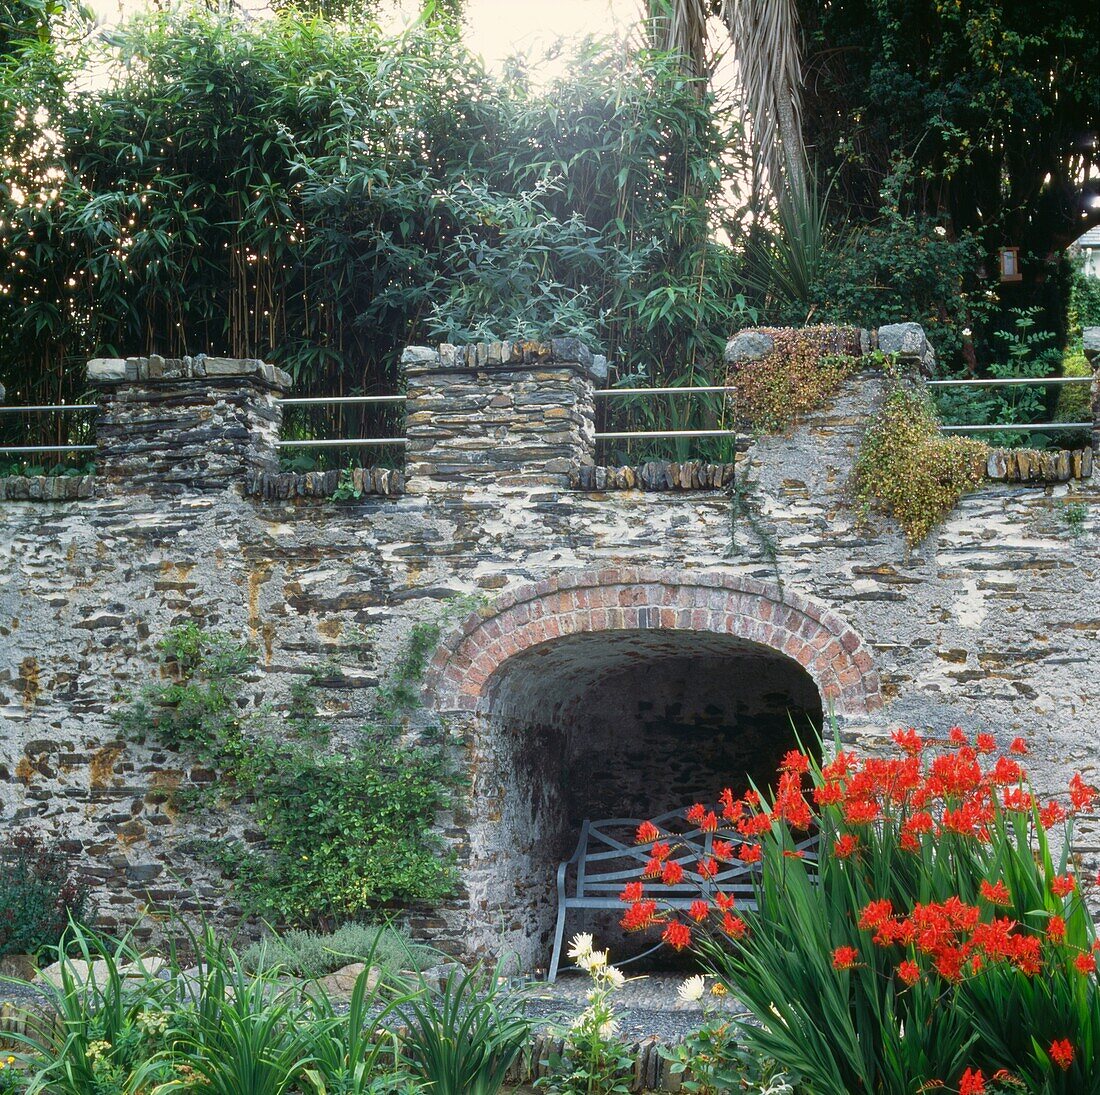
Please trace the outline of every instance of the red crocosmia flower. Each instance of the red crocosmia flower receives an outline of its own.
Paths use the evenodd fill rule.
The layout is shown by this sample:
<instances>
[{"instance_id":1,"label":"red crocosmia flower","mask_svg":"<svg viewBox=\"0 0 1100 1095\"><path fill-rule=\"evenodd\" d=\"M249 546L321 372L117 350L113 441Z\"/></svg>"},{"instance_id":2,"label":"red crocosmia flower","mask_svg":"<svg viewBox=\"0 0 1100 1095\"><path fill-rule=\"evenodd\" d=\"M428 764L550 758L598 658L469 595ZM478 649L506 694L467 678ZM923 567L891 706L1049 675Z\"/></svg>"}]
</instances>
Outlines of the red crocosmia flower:
<instances>
[{"instance_id":1,"label":"red crocosmia flower","mask_svg":"<svg viewBox=\"0 0 1100 1095\"><path fill-rule=\"evenodd\" d=\"M914 728L894 730L892 734L893 741L909 755L918 755L924 748L924 741Z\"/></svg>"},{"instance_id":2,"label":"red crocosmia flower","mask_svg":"<svg viewBox=\"0 0 1100 1095\"><path fill-rule=\"evenodd\" d=\"M771 829L773 820L770 814L760 813L755 815L744 817L737 823L737 830L743 836L753 836L761 834Z\"/></svg>"},{"instance_id":3,"label":"red crocosmia flower","mask_svg":"<svg viewBox=\"0 0 1100 1095\"><path fill-rule=\"evenodd\" d=\"M843 809L845 820L850 824L856 825L871 824L880 818L880 808L877 802L870 800L853 800L845 802Z\"/></svg>"},{"instance_id":4,"label":"red crocosmia flower","mask_svg":"<svg viewBox=\"0 0 1100 1095\"><path fill-rule=\"evenodd\" d=\"M689 916L698 923L705 920L709 914L709 906L706 901L700 899L692 902L689 908Z\"/></svg>"},{"instance_id":5,"label":"red crocosmia flower","mask_svg":"<svg viewBox=\"0 0 1100 1095\"><path fill-rule=\"evenodd\" d=\"M1055 942L1060 942L1064 941L1066 932L1066 924L1063 917L1056 915L1052 915L1049 919L1047 929L1050 939Z\"/></svg>"},{"instance_id":6,"label":"red crocosmia flower","mask_svg":"<svg viewBox=\"0 0 1100 1095\"><path fill-rule=\"evenodd\" d=\"M833 850L836 857L842 859L848 858L858 850L859 844L859 838L852 834L844 834L835 841Z\"/></svg>"},{"instance_id":7,"label":"red crocosmia flower","mask_svg":"<svg viewBox=\"0 0 1100 1095\"><path fill-rule=\"evenodd\" d=\"M747 923L741 918L726 912L723 917L722 924L722 930L731 937L737 939L744 937L748 929Z\"/></svg>"},{"instance_id":8,"label":"red crocosmia flower","mask_svg":"<svg viewBox=\"0 0 1100 1095\"><path fill-rule=\"evenodd\" d=\"M635 903L627 910L620 922L623 928L630 931L642 930L649 927L654 921L657 909L656 902L651 900L644 900Z\"/></svg>"},{"instance_id":9,"label":"red crocosmia flower","mask_svg":"<svg viewBox=\"0 0 1100 1095\"><path fill-rule=\"evenodd\" d=\"M968 739L963 729L959 726L952 726L949 731L949 739L953 744L960 745L964 745L968 744Z\"/></svg>"},{"instance_id":10,"label":"red crocosmia flower","mask_svg":"<svg viewBox=\"0 0 1100 1095\"><path fill-rule=\"evenodd\" d=\"M957 981L961 978L962 965L965 957L961 950L949 947L945 947L934 956L933 963L938 973L948 981Z\"/></svg>"},{"instance_id":11,"label":"red crocosmia flower","mask_svg":"<svg viewBox=\"0 0 1100 1095\"><path fill-rule=\"evenodd\" d=\"M1081 953L1076 956L1074 960L1074 964L1078 971L1086 975L1096 971L1097 967L1095 956L1091 953Z\"/></svg>"},{"instance_id":12,"label":"red crocosmia flower","mask_svg":"<svg viewBox=\"0 0 1100 1095\"><path fill-rule=\"evenodd\" d=\"M706 879L714 877L718 873L719 867L714 857L710 857L699 861L696 867L696 871L702 878Z\"/></svg>"},{"instance_id":13,"label":"red crocosmia flower","mask_svg":"<svg viewBox=\"0 0 1100 1095\"><path fill-rule=\"evenodd\" d=\"M712 851L714 856L718 859L724 861L731 861L734 857L734 851L731 843L723 840L715 840L712 845Z\"/></svg>"},{"instance_id":14,"label":"red crocosmia flower","mask_svg":"<svg viewBox=\"0 0 1100 1095\"><path fill-rule=\"evenodd\" d=\"M993 736L987 733L979 733L975 739L975 747L978 753L993 753L997 747Z\"/></svg>"},{"instance_id":15,"label":"red crocosmia flower","mask_svg":"<svg viewBox=\"0 0 1100 1095\"><path fill-rule=\"evenodd\" d=\"M999 879L994 885L983 879L979 888L981 897L992 904L1005 907L1011 903L1011 896L1004 882Z\"/></svg>"},{"instance_id":16,"label":"red crocosmia flower","mask_svg":"<svg viewBox=\"0 0 1100 1095\"><path fill-rule=\"evenodd\" d=\"M921 844L917 837L912 833L904 830L900 835L899 842L900 847L904 850L913 853L919 853L921 850Z\"/></svg>"},{"instance_id":17,"label":"red crocosmia flower","mask_svg":"<svg viewBox=\"0 0 1100 1095\"><path fill-rule=\"evenodd\" d=\"M686 819L693 824L698 825L703 819L707 812L703 804L699 803L694 803L686 814Z\"/></svg>"},{"instance_id":18,"label":"red crocosmia flower","mask_svg":"<svg viewBox=\"0 0 1100 1095\"><path fill-rule=\"evenodd\" d=\"M1005 791L1003 798L1004 807L1008 810L1022 812L1030 812L1033 805L1032 795L1018 787L1014 787Z\"/></svg>"},{"instance_id":19,"label":"red crocosmia flower","mask_svg":"<svg viewBox=\"0 0 1100 1095\"><path fill-rule=\"evenodd\" d=\"M722 815L725 820L731 822L736 822L742 817L745 811L745 804L742 799L732 799L732 793L725 791L722 796L729 794L728 798L722 797L720 801L722 806Z\"/></svg>"},{"instance_id":20,"label":"red crocosmia flower","mask_svg":"<svg viewBox=\"0 0 1100 1095\"><path fill-rule=\"evenodd\" d=\"M669 843L665 842L658 842L653 845L650 851L651 856L659 861L664 861L671 854L671 847Z\"/></svg>"},{"instance_id":21,"label":"red crocosmia flower","mask_svg":"<svg viewBox=\"0 0 1100 1095\"><path fill-rule=\"evenodd\" d=\"M870 901L861 911L858 927L862 930L873 930L878 928L893 915L893 908L892 903L888 898Z\"/></svg>"},{"instance_id":22,"label":"red crocosmia flower","mask_svg":"<svg viewBox=\"0 0 1100 1095\"><path fill-rule=\"evenodd\" d=\"M991 778L994 783L1000 785L1007 785L1018 783L1023 779L1024 773L1022 768L1016 761L1004 756L999 756L995 762Z\"/></svg>"},{"instance_id":23,"label":"red crocosmia flower","mask_svg":"<svg viewBox=\"0 0 1100 1095\"><path fill-rule=\"evenodd\" d=\"M1016 967L1029 976L1037 976L1042 969L1040 939L1036 936L1013 936L1014 948L1010 959Z\"/></svg>"},{"instance_id":24,"label":"red crocosmia flower","mask_svg":"<svg viewBox=\"0 0 1100 1095\"><path fill-rule=\"evenodd\" d=\"M633 903L641 899L643 895L643 883L640 881L634 881L626 884L620 895L620 901Z\"/></svg>"},{"instance_id":25,"label":"red crocosmia flower","mask_svg":"<svg viewBox=\"0 0 1100 1095\"><path fill-rule=\"evenodd\" d=\"M666 926L662 934L662 939L678 951L691 945L691 930L689 926L677 920L672 920Z\"/></svg>"},{"instance_id":26,"label":"red crocosmia flower","mask_svg":"<svg viewBox=\"0 0 1100 1095\"><path fill-rule=\"evenodd\" d=\"M844 779L856 763L854 752L838 752L836 757L822 768L822 775L825 781L832 781Z\"/></svg>"},{"instance_id":27,"label":"red crocosmia flower","mask_svg":"<svg viewBox=\"0 0 1100 1095\"><path fill-rule=\"evenodd\" d=\"M1067 874L1062 876L1055 876L1051 881L1051 890L1054 895L1061 897L1066 897L1075 891L1076 887L1076 881L1073 875Z\"/></svg>"},{"instance_id":28,"label":"red crocosmia flower","mask_svg":"<svg viewBox=\"0 0 1100 1095\"><path fill-rule=\"evenodd\" d=\"M1044 805L1039 811L1040 821L1044 829L1049 829L1065 820L1067 815L1065 808L1058 803L1053 801Z\"/></svg>"},{"instance_id":29,"label":"red crocosmia flower","mask_svg":"<svg viewBox=\"0 0 1100 1095\"><path fill-rule=\"evenodd\" d=\"M673 886L680 884L683 880L684 876L684 871L680 863L676 861L668 861L664 866L661 872L661 880L664 885Z\"/></svg>"},{"instance_id":30,"label":"red crocosmia flower","mask_svg":"<svg viewBox=\"0 0 1100 1095\"><path fill-rule=\"evenodd\" d=\"M1070 780L1069 788L1071 804L1075 811L1086 811L1090 809L1096 796L1096 789L1085 783L1078 772Z\"/></svg>"},{"instance_id":31,"label":"red crocosmia flower","mask_svg":"<svg viewBox=\"0 0 1100 1095\"><path fill-rule=\"evenodd\" d=\"M784 850L782 855L786 858L802 859L805 858L805 852L801 850Z\"/></svg>"},{"instance_id":32,"label":"red crocosmia flower","mask_svg":"<svg viewBox=\"0 0 1100 1095\"><path fill-rule=\"evenodd\" d=\"M650 857L646 862L641 873L643 879L655 878L661 875L662 871L662 864L661 860L655 857Z\"/></svg>"},{"instance_id":33,"label":"red crocosmia flower","mask_svg":"<svg viewBox=\"0 0 1100 1095\"><path fill-rule=\"evenodd\" d=\"M743 797L744 802L747 807L751 809L758 807L760 803L760 797L757 791L750 789Z\"/></svg>"},{"instance_id":34,"label":"red crocosmia flower","mask_svg":"<svg viewBox=\"0 0 1100 1095\"><path fill-rule=\"evenodd\" d=\"M916 962L910 959L900 962L897 968L897 973L900 979L907 985L914 985L920 978L920 971Z\"/></svg>"},{"instance_id":35,"label":"red crocosmia flower","mask_svg":"<svg viewBox=\"0 0 1100 1095\"><path fill-rule=\"evenodd\" d=\"M982 1070L967 1068L959 1080L959 1095L985 1095L987 1088Z\"/></svg>"},{"instance_id":36,"label":"red crocosmia flower","mask_svg":"<svg viewBox=\"0 0 1100 1095\"><path fill-rule=\"evenodd\" d=\"M644 821L638 828L635 835L635 843L640 844L649 843L658 839L661 833L651 821Z\"/></svg>"},{"instance_id":37,"label":"red crocosmia flower","mask_svg":"<svg viewBox=\"0 0 1100 1095\"><path fill-rule=\"evenodd\" d=\"M727 912L735 906L735 900L734 895L722 892L718 892L715 896L715 903L719 910L723 912Z\"/></svg>"},{"instance_id":38,"label":"red crocosmia flower","mask_svg":"<svg viewBox=\"0 0 1100 1095\"><path fill-rule=\"evenodd\" d=\"M718 820L717 815L712 811L708 811L699 823L699 825L703 832L708 832L712 833L718 830Z\"/></svg>"},{"instance_id":39,"label":"red crocosmia flower","mask_svg":"<svg viewBox=\"0 0 1100 1095\"><path fill-rule=\"evenodd\" d=\"M754 844L742 843L738 851L738 858L747 863L756 863L761 861L763 853L762 848L759 844Z\"/></svg>"},{"instance_id":40,"label":"red crocosmia flower","mask_svg":"<svg viewBox=\"0 0 1100 1095\"><path fill-rule=\"evenodd\" d=\"M1068 1070L1074 1059L1074 1050L1072 1045L1068 1039L1061 1039L1053 1042L1049 1048L1049 1054L1053 1062L1064 1070Z\"/></svg>"},{"instance_id":41,"label":"red crocosmia flower","mask_svg":"<svg viewBox=\"0 0 1100 1095\"><path fill-rule=\"evenodd\" d=\"M858 963L859 955L857 948L850 946L839 946L832 952L832 964L834 968L840 970L851 969Z\"/></svg>"},{"instance_id":42,"label":"red crocosmia flower","mask_svg":"<svg viewBox=\"0 0 1100 1095\"><path fill-rule=\"evenodd\" d=\"M825 806L834 805L842 800L844 796L844 788L837 782L828 782L813 788L813 799L818 806Z\"/></svg>"},{"instance_id":43,"label":"red crocosmia flower","mask_svg":"<svg viewBox=\"0 0 1100 1095\"><path fill-rule=\"evenodd\" d=\"M785 771L798 774L808 773L810 765L809 758L804 754L797 750L791 750L784 755L778 767L780 771Z\"/></svg>"},{"instance_id":44,"label":"red crocosmia flower","mask_svg":"<svg viewBox=\"0 0 1100 1095\"><path fill-rule=\"evenodd\" d=\"M1010 744L1009 749L1011 753L1022 756L1029 754L1029 749L1025 739L1021 737L1016 737Z\"/></svg>"}]
</instances>

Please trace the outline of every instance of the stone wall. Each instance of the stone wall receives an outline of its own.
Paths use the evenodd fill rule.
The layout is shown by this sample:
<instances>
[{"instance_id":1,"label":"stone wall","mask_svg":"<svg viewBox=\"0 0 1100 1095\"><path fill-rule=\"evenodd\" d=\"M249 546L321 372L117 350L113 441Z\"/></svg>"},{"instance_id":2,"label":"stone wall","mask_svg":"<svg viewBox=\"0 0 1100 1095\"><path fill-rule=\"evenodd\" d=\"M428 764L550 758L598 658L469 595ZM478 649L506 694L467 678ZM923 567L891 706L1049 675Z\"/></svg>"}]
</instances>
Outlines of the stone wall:
<instances>
[{"instance_id":1,"label":"stone wall","mask_svg":"<svg viewBox=\"0 0 1100 1095\"><path fill-rule=\"evenodd\" d=\"M465 886L450 908L427 912L418 922L459 951L519 950L530 965L545 961L548 862L571 842L572 810L592 808L575 787L593 771L612 777L629 759L628 743L610 733L609 711L632 695L667 712L687 664L714 681L693 698L722 722L744 685L748 655L790 670L772 707L793 703L792 673L806 673L850 740L878 749L897 724L989 730L1003 745L1019 733L1033 739L1039 791L1058 792L1074 768L1096 783L1100 681L1100 490L1094 478L1044 484L992 483L966 498L926 543L911 551L889 522L860 512L847 487L853 457L882 383L873 371L854 376L831 406L809 416L785 437L761 439L742 454L759 520L775 539L775 563L742 521L731 546L730 504L724 490L570 489L570 474L595 465L591 394L597 371L572 344L503 350L417 351L408 356L410 458L404 495L365 494L359 502L303 504L255 485L269 480L280 377L244 370L224 376L111 376L104 387L102 477L95 496L53 503L5 501L0 513L0 824L36 826L72 852L93 884L106 921L133 918L145 905L177 901L228 921L235 913L223 880L189 854L195 843L242 831L239 818L205 818L200 829L172 809L172 789L213 778L186 756L120 737L112 715L156 673L156 640L187 619L232 632L255 644L260 661L248 683L249 703L285 710L291 682L310 680L325 714L350 732L370 715L373 693L417 620L447 617L456 594L474 594L485 607L450 633L438 655L429 696L472 780L470 797L443 824L460 855ZM1081 852L1095 869L1100 837L1092 822L1077 833ZM1064 517L1069 502L1085 506L1082 533ZM732 780L716 770L714 788Z\"/></svg>"}]
</instances>

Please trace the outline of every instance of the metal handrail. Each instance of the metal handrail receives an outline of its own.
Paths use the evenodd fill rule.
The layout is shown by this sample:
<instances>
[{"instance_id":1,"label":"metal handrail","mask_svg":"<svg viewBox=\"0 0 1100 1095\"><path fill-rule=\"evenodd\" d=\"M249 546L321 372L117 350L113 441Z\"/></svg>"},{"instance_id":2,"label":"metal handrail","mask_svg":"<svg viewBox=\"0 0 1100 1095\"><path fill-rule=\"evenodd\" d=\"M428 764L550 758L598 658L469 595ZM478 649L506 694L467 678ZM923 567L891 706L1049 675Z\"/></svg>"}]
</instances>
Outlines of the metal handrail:
<instances>
[{"instance_id":1,"label":"metal handrail","mask_svg":"<svg viewBox=\"0 0 1100 1095\"><path fill-rule=\"evenodd\" d=\"M403 446L407 444L407 438L359 438L337 439L285 440L275 441L275 448L289 448L293 447L304 448L347 446L351 447L360 446L374 446L399 445Z\"/></svg>"},{"instance_id":2,"label":"metal handrail","mask_svg":"<svg viewBox=\"0 0 1100 1095\"><path fill-rule=\"evenodd\" d=\"M330 397L301 397L279 398L274 401L280 405L307 405L330 404L334 405L351 404L392 403L407 401L407 396L403 394L395 394L393 395L356 396Z\"/></svg>"},{"instance_id":3,"label":"metal handrail","mask_svg":"<svg viewBox=\"0 0 1100 1095\"><path fill-rule=\"evenodd\" d=\"M66 404L62 405L0 405L0 413L54 412L63 412L93 410L98 410L98 404Z\"/></svg>"},{"instance_id":4,"label":"metal handrail","mask_svg":"<svg viewBox=\"0 0 1100 1095\"><path fill-rule=\"evenodd\" d=\"M701 386L697 387L666 387L650 388L646 387L630 388L613 388L597 390L593 392L594 397L603 397L633 395L675 395L693 393L731 393L736 391L735 386Z\"/></svg>"},{"instance_id":5,"label":"metal handrail","mask_svg":"<svg viewBox=\"0 0 1100 1095\"><path fill-rule=\"evenodd\" d=\"M696 437L737 437L741 436L740 432L735 430L675 430L667 431L608 432L604 433L598 432L594 434L596 441L641 438Z\"/></svg>"},{"instance_id":6,"label":"metal handrail","mask_svg":"<svg viewBox=\"0 0 1100 1095\"><path fill-rule=\"evenodd\" d=\"M64 453L84 451L95 451L99 447L94 444L74 444L69 445L25 446L0 446L0 453L44 453L53 452Z\"/></svg>"},{"instance_id":7,"label":"metal handrail","mask_svg":"<svg viewBox=\"0 0 1100 1095\"><path fill-rule=\"evenodd\" d=\"M1088 377L1049 377L1045 378L996 379L954 379L932 380L926 381L927 386L931 387L962 386L1040 386L1070 384L1092 384L1094 378Z\"/></svg>"},{"instance_id":8,"label":"metal handrail","mask_svg":"<svg viewBox=\"0 0 1100 1095\"><path fill-rule=\"evenodd\" d=\"M1091 422L1066 422L1064 423L1018 423L964 426L940 426L941 431L947 433L972 432L999 432L1022 433L1040 431L1062 431L1082 429L1092 430L1095 425Z\"/></svg>"}]
</instances>

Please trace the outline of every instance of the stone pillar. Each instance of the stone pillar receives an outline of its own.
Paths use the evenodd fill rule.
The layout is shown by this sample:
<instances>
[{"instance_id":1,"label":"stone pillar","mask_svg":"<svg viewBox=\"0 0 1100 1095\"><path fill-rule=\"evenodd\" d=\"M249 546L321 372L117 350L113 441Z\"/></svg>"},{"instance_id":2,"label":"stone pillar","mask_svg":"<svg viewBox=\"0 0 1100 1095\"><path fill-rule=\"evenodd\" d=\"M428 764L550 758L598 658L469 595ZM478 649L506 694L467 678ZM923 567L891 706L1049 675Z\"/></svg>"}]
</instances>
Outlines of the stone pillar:
<instances>
[{"instance_id":1,"label":"stone pillar","mask_svg":"<svg viewBox=\"0 0 1100 1095\"><path fill-rule=\"evenodd\" d=\"M544 342L502 342L406 348L401 360L407 383L407 439L406 470L409 494L460 493L489 485L567 487L571 470L594 462L594 388L606 373L606 362L593 356L576 338Z\"/></svg>"},{"instance_id":2,"label":"stone pillar","mask_svg":"<svg viewBox=\"0 0 1100 1095\"><path fill-rule=\"evenodd\" d=\"M281 425L281 409L276 399L290 384L290 377L280 369L257 360L197 356L170 360L155 355L146 358L94 359L87 364L88 382L98 389L99 412L96 419L97 484L155 495L166 495L223 490L258 472L278 470L277 446Z\"/></svg>"},{"instance_id":3,"label":"stone pillar","mask_svg":"<svg viewBox=\"0 0 1100 1095\"><path fill-rule=\"evenodd\" d=\"M1100 327L1083 328L1083 351L1093 371L1093 379L1090 390L1093 427L1092 432L1092 446L1096 457L1100 458Z\"/></svg>"}]
</instances>

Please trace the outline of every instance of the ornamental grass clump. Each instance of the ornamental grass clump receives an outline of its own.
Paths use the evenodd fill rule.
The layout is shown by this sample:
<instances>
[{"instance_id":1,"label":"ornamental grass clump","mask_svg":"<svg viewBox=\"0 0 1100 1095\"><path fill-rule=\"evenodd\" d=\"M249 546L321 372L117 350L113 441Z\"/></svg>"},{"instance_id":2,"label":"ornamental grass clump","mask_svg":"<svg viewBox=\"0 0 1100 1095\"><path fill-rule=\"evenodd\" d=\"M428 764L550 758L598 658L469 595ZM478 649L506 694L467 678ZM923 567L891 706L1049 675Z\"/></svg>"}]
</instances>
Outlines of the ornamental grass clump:
<instances>
[{"instance_id":1,"label":"ornamental grass clump","mask_svg":"<svg viewBox=\"0 0 1100 1095\"><path fill-rule=\"evenodd\" d=\"M962 497L983 480L988 448L980 441L942 434L934 406L926 395L899 385L888 394L883 407L865 434L854 468L854 487L861 503L891 516L899 523L909 544L918 544L948 515Z\"/></svg>"},{"instance_id":2,"label":"ornamental grass clump","mask_svg":"<svg viewBox=\"0 0 1100 1095\"><path fill-rule=\"evenodd\" d=\"M675 948L693 946L745 1005L755 1022L740 1024L743 1043L794 1072L815 1095L910 1095L934 1088L968 1095L1016 1089L1043 1095L1100 1094L1100 998L1097 931L1082 891L1095 884L1081 879L1072 855L1074 819L1093 809L1097 792L1075 774L1063 799L1042 802L1032 791L1022 761L1028 746L1018 737L1003 753L987 732L971 739L956 726L945 740L926 739L912 729L894 733L899 756L859 758L841 750L824 766L798 750L784 757L773 796L721 794L717 809L694 805L687 819L711 841L711 856L677 867L700 885L700 899L685 913L662 909L645 891L680 855L675 837L647 824L637 837L655 853L639 879L624 890L626 928L657 927ZM733 866L753 879L755 907L739 906L713 882ZM809 835L817 836L817 851L804 848Z\"/></svg>"}]
</instances>

